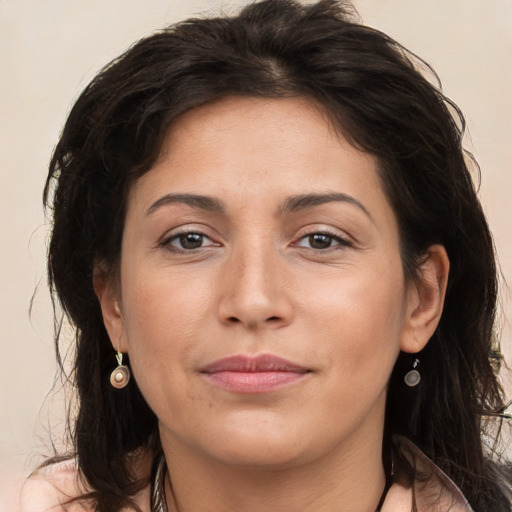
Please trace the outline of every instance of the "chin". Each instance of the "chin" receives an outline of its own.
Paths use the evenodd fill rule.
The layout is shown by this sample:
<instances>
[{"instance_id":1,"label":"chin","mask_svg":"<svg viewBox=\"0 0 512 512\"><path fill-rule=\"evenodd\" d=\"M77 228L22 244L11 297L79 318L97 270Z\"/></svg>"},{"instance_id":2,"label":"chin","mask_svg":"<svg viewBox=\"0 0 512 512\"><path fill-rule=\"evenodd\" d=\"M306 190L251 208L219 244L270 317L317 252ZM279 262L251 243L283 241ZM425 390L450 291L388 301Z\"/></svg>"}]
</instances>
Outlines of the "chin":
<instances>
[{"instance_id":1,"label":"chin","mask_svg":"<svg viewBox=\"0 0 512 512\"><path fill-rule=\"evenodd\" d=\"M215 440L215 445L207 447L203 445L203 449L209 450L212 457L230 466L249 469L272 470L282 470L297 466L320 457L325 450L328 439L323 432L314 432L306 425L298 425L296 421L287 423L274 418L256 418L252 416L242 423L232 423L224 428L216 429L217 433L208 438Z\"/></svg>"},{"instance_id":2,"label":"chin","mask_svg":"<svg viewBox=\"0 0 512 512\"><path fill-rule=\"evenodd\" d=\"M230 446L221 447L217 447L217 460L231 467L236 467L248 470L264 470L271 471L286 470L305 462L309 457L304 452L304 448L300 449L297 443L278 441L273 442L263 435L258 438L247 439L245 442L242 440L226 443Z\"/></svg>"}]
</instances>

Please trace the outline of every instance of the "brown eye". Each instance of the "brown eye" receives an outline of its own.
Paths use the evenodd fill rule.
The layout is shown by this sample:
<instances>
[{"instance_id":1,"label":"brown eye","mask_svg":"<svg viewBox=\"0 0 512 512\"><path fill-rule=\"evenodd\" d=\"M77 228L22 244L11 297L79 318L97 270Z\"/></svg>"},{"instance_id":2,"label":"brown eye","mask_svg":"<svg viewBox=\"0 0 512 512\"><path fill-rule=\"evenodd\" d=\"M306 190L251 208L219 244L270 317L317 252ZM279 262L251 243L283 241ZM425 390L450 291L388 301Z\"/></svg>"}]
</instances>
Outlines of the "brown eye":
<instances>
[{"instance_id":1,"label":"brown eye","mask_svg":"<svg viewBox=\"0 0 512 512\"><path fill-rule=\"evenodd\" d=\"M313 234L308 236L308 241L311 248L316 249L325 249L331 246L333 241L333 237L325 234Z\"/></svg>"},{"instance_id":2,"label":"brown eye","mask_svg":"<svg viewBox=\"0 0 512 512\"><path fill-rule=\"evenodd\" d=\"M174 249L185 251L186 250L192 250L200 248L203 246L206 240L210 240L206 236L200 233L188 232L190 233L183 233L175 235L167 239L164 243L165 246L169 246Z\"/></svg>"},{"instance_id":3,"label":"brown eye","mask_svg":"<svg viewBox=\"0 0 512 512\"><path fill-rule=\"evenodd\" d=\"M323 250L339 246L342 247L346 247L351 246L349 242L338 236L327 233L317 232L319 233L312 233L301 238L296 245L307 248L317 250Z\"/></svg>"},{"instance_id":4,"label":"brown eye","mask_svg":"<svg viewBox=\"0 0 512 512\"><path fill-rule=\"evenodd\" d=\"M195 233L186 233L188 234L178 236L178 239L181 245L181 248L186 249L195 249L201 247L203 243L203 235Z\"/></svg>"}]
</instances>

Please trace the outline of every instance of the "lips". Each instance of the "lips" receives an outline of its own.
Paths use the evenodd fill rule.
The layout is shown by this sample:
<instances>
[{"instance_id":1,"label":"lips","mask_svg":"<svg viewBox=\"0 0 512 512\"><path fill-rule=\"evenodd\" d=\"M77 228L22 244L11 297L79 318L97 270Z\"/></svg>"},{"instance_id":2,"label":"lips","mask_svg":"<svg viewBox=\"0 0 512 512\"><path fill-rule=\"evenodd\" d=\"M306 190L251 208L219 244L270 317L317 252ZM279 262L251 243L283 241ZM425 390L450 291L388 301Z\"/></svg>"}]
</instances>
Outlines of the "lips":
<instances>
[{"instance_id":1,"label":"lips","mask_svg":"<svg viewBox=\"0 0 512 512\"><path fill-rule=\"evenodd\" d=\"M239 355L218 360L208 365L201 370L202 374L210 384L235 393L262 393L276 390L303 379L311 370L276 356L266 354L254 357Z\"/></svg>"}]
</instances>

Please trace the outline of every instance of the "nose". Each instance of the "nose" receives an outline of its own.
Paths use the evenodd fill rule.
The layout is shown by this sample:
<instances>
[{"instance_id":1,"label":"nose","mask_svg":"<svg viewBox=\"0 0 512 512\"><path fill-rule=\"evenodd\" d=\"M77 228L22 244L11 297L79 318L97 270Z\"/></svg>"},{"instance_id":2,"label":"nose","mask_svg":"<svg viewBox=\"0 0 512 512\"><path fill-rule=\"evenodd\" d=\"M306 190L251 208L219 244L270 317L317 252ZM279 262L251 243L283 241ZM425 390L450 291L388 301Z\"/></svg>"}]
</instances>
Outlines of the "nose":
<instances>
[{"instance_id":1,"label":"nose","mask_svg":"<svg viewBox=\"0 0 512 512\"><path fill-rule=\"evenodd\" d=\"M291 299L289 281L287 277L286 264L274 248L253 247L234 252L225 270L220 287L219 317L222 322L229 325L240 324L251 330L258 330L264 328L276 329L288 325L292 320L294 312Z\"/></svg>"}]
</instances>

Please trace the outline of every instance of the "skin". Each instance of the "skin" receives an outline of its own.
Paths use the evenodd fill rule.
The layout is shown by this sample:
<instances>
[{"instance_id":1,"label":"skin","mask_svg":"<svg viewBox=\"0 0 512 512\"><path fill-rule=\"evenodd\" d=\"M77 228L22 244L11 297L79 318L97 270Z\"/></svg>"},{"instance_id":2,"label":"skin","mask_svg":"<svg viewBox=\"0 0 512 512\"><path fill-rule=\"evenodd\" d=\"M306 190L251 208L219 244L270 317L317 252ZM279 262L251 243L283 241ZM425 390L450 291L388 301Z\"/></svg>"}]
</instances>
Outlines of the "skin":
<instances>
[{"instance_id":1,"label":"skin","mask_svg":"<svg viewBox=\"0 0 512 512\"><path fill-rule=\"evenodd\" d=\"M380 184L375 157L358 151L333 131L321 109L304 99L229 98L182 115L168 130L159 160L133 187L128 198L119 283L97 276L95 285L113 347L129 353L133 374L144 396L159 419L161 439L172 480L166 491L170 510L191 511L374 511L384 487L385 477L381 458L386 386L399 351L416 352L422 349L436 328L441 313L449 264L443 247L433 245L415 283L406 283L400 255L398 222ZM274 354L309 370L303 377L277 389L261 393L237 393L217 387L201 372L205 366L225 356ZM170 194L194 194L216 199L216 211L182 198L162 199ZM289 203L293 197L315 194L323 197L319 204ZM325 194L338 194L335 200L325 200Z\"/></svg>"}]
</instances>

